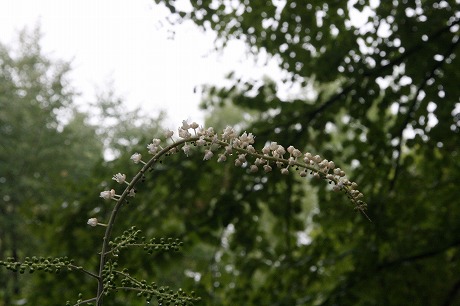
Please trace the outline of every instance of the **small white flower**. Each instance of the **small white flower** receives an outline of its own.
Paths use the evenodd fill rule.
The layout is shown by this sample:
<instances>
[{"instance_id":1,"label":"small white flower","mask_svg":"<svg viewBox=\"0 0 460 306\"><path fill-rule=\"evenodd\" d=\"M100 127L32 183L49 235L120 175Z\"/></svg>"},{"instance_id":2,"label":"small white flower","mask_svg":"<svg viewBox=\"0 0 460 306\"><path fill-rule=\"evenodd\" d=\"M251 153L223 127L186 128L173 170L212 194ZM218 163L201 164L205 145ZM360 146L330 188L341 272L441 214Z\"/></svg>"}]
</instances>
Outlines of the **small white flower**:
<instances>
[{"instance_id":1,"label":"small white flower","mask_svg":"<svg viewBox=\"0 0 460 306\"><path fill-rule=\"evenodd\" d=\"M333 187L333 191L339 191L343 189L344 187L344 185L342 181L340 181L334 186Z\"/></svg>"},{"instance_id":2,"label":"small white flower","mask_svg":"<svg viewBox=\"0 0 460 306\"><path fill-rule=\"evenodd\" d=\"M220 154L217 161L220 163L221 162L227 161L226 160L227 158L225 154Z\"/></svg>"},{"instance_id":3,"label":"small white flower","mask_svg":"<svg viewBox=\"0 0 460 306\"><path fill-rule=\"evenodd\" d=\"M87 224L93 227L97 226L98 224L98 219L96 218L90 218L89 220L88 218Z\"/></svg>"},{"instance_id":4,"label":"small white flower","mask_svg":"<svg viewBox=\"0 0 460 306\"><path fill-rule=\"evenodd\" d=\"M241 142L241 147L244 148L248 146L249 145L254 143L254 137L252 133L247 134L245 131L239 138L239 139Z\"/></svg>"},{"instance_id":5,"label":"small white flower","mask_svg":"<svg viewBox=\"0 0 460 306\"><path fill-rule=\"evenodd\" d=\"M180 127L184 130L188 130L190 127L190 126L186 120L183 120L182 123L182 127Z\"/></svg>"},{"instance_id":6,"label":"small white flower","mask_svg":"<svg viewBox=\"0 0 460 306\"><path fill-rule=\"evenodd\" d=\"M222 139L225 140L231 140L235 138L236 136L236 134L233 128L229 126L227 126L224 130L222 135Z\"/></svg>"},{"instance_id":7,"label":"small white flower","mask_svg":"<svg viewBox=\"0 0 460 306\"><path fill-rule=\"evenodd\" d=\"M329 160L325 159L321 161L318 165L320 168L326 168L328 165L328 161Z\"/></svg>"},{"instance_id":8,"label":"small white flower","mask_svg":"<svg viewBox=\"0 0 460 306\"><path fill-rule=\"evenodd\" d=\"M338 176L343 177L345 176L345 172L340 168L335 168L334 170L334 174Z\"/></svg>"},{"instance_id":9,"label":"small white flower","mask_svg":"<svg viewBox=\"0 0 460 306\"><path fill-rule=\"evenodd\" d=\"M204 136L200 136L200 137L196 142L197 146L204 146L206 143L206 139L205 141Z\"/></svg>"},{"instance_id":10,"label":"small white flower","mask_svg":"<svg viewBox=\"0 0 460 306\"><path fill-rule=\"evenodd\" d=\"M321 156L319 155L315 155L313 158L313 159L316 163L320 163L322 160Z\"/></svg>"},{"instance_id":11,"label":"small white flower","mask_svg":"<svg viewBox=\"0 0 460 306\"><path fill-rule=\"evenodd\" d=\"M189 155L191 147L187 144L185 144L182 148L182 149L187 156Z\"/></svg>"},{"instance_id":12,"label":"small white flower","mask_svg":"<svg viewBox=\"0 0 460 306\"><path fill-rule=\"evenodd\" d=\"M87 224L93 227L98 226L96 225L107 227L107 224L101 223L99 222L97 218L90 218L89 220L88 218Z\"/></svg>"},{"instance_id":13,"label":"small white flower","mask_svg":"<svg viewBox=\"0 0 460 306\"><path fill-rule=\"evenodd\" d=\"M140 162L142 157L143 156L139 153L134 153L131 157L130 159L133 160L134 163L136 164Z\"/></svg>"},{"instance_id":14,"label":"small white flower","mask_svg":"<svg viewBox=\"0 0 460 306\"><path fill-rule=\"evenodd\" d=\"M118 183L123 184L126 180L126 175L124 174L118 173L114 175L112 179L114 180Z\"/></svg>"},{"instance_id":15,"label":"small white flower","mask_svg":"<svg viewBox=\"0 0 460 306\"><path fill-rule=\"evenodd\" d=\"M275 151L278 147L278 146L277 142L271 142L270 146L269 144L269 148L271 151Z\"/></svg>"},{"instance_id":16,"label":"small white flower","mask_svg":"<svg viewBox=\"0 0 460 306\"><path fill-rule=\"evenodd\" d=\"M286 175L290 172L289 171L287 168L283 168L279 171L281 171L281 174Z\"/></svg>"},{"instance_id":17,"label":"small white flower","mask_svg":"<svg viewBox=\"0 0 460 306\"><path fill-rule=\"evenodd\" d=\"M256 158L254 162L255 165L259 166L264 164L265 162L264 160L260 158Z\"/></svg>"},{"instance_id":18,"label":"small white flower","mask_svg":"<svg viewBox=\"0 0 460 306\"><path fill-rule=\"evenodd\" d=\"M111 191L106 191L100 192L100 197L104 199L112 199L115 195L115 190L113 189L109 190Z\"/></svg>"},{"instance_id":19,"label":"small white flower","mask_svg":"<svg viewBox=\"0 0 460 306\"><path fill-rule=\"evenodd\" d=\"M158 149L158 146L153 143L152 143L147 146L148 152L148 153L153 155L157 153Z\"/></svg>"},{"instance_id":20,"label":"small white flower","mask_svg":"<svg viewBox=\"0 0 460 306\"><path fill-rule=\"evenodd\" d=\"M136 193L135 189L131 189L128 194L129 197L135 197Z\"/></svg>"},{"instance_id":21,"label":"small white flower","mask_svg":"<svg viewBox=\"0 0 460 306\"><path fill-rule=\"evenodd\" d=\"M209 136L213 136L215 133L213 127L210 127L206 130L205 135Z\"/></svg>"},{"instance_id":22,"label":"small white flower","mask_svg":"<svg viewBox=\"0 0 460 306\"><path fill-rule=\"evenodd\" d=\"M356 197L360 192L357 190L351 190L350 192L353 197Z\"/></svg>"},{"instance_id":23,"label":"small white flower","mask_svg":"<svg viewBox=\"0 0 460 306\"><path fill-rule=\"evenodd\" d=\"M270 147L268 146L266 146L262 149L262 153L265 154L269 154L270 152Z\"/></svg>"},{"instance_id":24,"label":"small white flower","mask_svg":"<svg viewBox=\"0 0 460 306\"><path fill-rule=\"evenodd\" d=\"M267 173L272 171L272 167L269 165L267 164L263 166L265 172L267 172Z\"/></svg>"},{"instance_id":25,"label":"small white flower","mask_svg":"<svg viewBox=\"0 0 460 306\"><path fill-rule=\"evenodd\" d=\"M276 153L280 156L283 156L286 152L283 146L279 145L278 146L276 150L275 149Z\"/></svg>"},{"instance_id":26,"label":"small white flower","mask_svg":"<svg viewBox=\"0 0 460 306\"><path fill-rule=\"evenodd\" d=\"M241 142L239 139L234 139L232 143L232 145L235 149L236 148L242 147Z\"/></svg>"},{"instance_id":27,"label":"small white flower","mask_svg":"<svg viewBox=\"0 0 460 306\"><path fill-rule=\"evenodd\" d=\"M201 136L206 135L206 131L203 127L199 127L196 132L197 136Z\"/></svg>"},{"instance_id":28,"label":"small white flower","mask_svg":"<svg viewBox=\"0 0 460 306\"><path fill-rule=\"evenodd\" d=\"M179 136L180 138L187 139L191 137L190 131L189 133L187 129L179 128L178 130Z\"/></svg>"},{"instance_id":29,"label":"small white flower","mask_svg":"<svg viewBox=\"0 0 460 306\"><path fill-rule=\"evenodd\" d=\"M250 170L251 173L256 173L258 171L258 167L257 166L253 164L254 165L251 165L249 170Z\"/></svg>"},{"instance_id":30,"label":"small white flower","mask_svg":"<svg viewBox=\"0 0 460 306\"><path fill-rule=\"evenodd\" d=\"M300 150L296 149L294 149L291 154L296 158L300 157L301 155L302 157L302 154Z\"/></svg>"},{"instance_id":31,"label":"small white flower","mask_svg":"<svg viewBox=\"0 0 460 306\"><path fill-rule=\"evenodd\" d=\"M190 128L195 130L196 129L199 127L198 123L194 122L192 122L189 126Z\"/></svg>"},{"instance_id":32,"label":"small white flower","mask_svg":"<svg viewBox=\"0 0 460 306\"><path fill-rule=\"evenodd\" d=\"M174 132L173 131L168 129L168 131L167 129L164 133L165 138L169 138L173 136L174 134Z\"/></svg>"},{"instance_id":33,"label":"small white flower","mask_svg":"<svg viewBox=\"0 0 460 306\"><path fill-rule=\"evenodd\" d=\"M225 153L228 154L232 154L232 146L229 145L225 147Z\"/></svg>"},{"instance_id":34,"label":"small white flower","mask_svg":"<svg viewBox=\"0 0 460 306\"><path fill-rule=\"evenodd\" d=\"M329 161L328 166L329 169L334 169L335 167L335 163L333 161Z\"/></svg>"},{"instance_id":35,"label":"small white flower","mask_svg":"<svg viewBox=\"0 0 460 306\"><path fill-rule=\"evenodd\" d=\"M210 150L205 150L205 154L203 160L210 160L212 157L213 156L213 152Z\"/></svg>"},{"instance_id":36,"label":"small white flower","mask_svg":"<svg viewBox=\"0 0 460 306\"><path fill-rule=\"evenodd\" d=\"M248 145L246 148L248 152L252 153L256 153L256 152L255 148L251 145Z\"/></svg>"}]
</instances>

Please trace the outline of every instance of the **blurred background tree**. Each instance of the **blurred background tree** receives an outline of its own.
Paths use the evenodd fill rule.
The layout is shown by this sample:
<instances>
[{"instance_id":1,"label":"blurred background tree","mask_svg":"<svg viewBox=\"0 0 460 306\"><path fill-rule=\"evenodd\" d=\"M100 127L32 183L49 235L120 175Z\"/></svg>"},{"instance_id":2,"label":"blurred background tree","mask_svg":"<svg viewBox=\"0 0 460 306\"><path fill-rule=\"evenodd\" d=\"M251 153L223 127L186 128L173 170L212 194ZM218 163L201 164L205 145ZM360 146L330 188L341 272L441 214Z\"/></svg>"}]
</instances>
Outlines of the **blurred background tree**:
<instances>
[{"instance_id":1,"label":"blurred background tree","mask_svg":"<svg viewBox=\"0 0 460 306\"><path fill-rule=\"evenodd\" d=\"M77 112L72 103L75 92L67 80L69 64L52 60L42 53L39 42L40 34L37 30L32 32L21 32L15 49L0 44L0 147L1 204L0 209L0 258L8 257L21 258L32 253L44 255L43 246L48 246L55 235L59 235L59 230L49 226L49 222L57 216L53 215L57 208L71 203L78 193L71 189L90 177L91 163L100 158L102 147L98 141L93 128L84 124L85 115ZM17 274L0 270L0 305L13 305L12 297L20 294L23 286Z\"/></svg>"},{"instance_id":2,"label":"blurred background tree","mask_svg":"<svg viewBox=\"0 0 460 306\"><path fill-rule=\"evenodd\" d=\"M254 1L190 1L188 7L171 0L156 0L170 9L175 25L190 19L204 30L217 33L216 48L221 51L229 41L237 39L246 43L248 53L259 60L277 61L284 74L284 87L301 88L298 94L290 93L287 99L275 82L264 80L251 80L230 73L230 86L205 86L203 106L214 108L231 104L258 112L247 128L258 136L258 141L269 139L318 152L342 165L348 165L367 196L373 223L369 225L362 217L353 218L347 210L338 205L343 201L316 185L319 206L309 212L314 221L307 224L309 241L306 245L294 240L289 253L276 248L273 258L264 253L261 261L254 265L256 254L246 250L232 260L238 267L233 288L226 287L224 304L271 305L460 305L459 250L460 245L458 189L460 109L459 64L459 1ZM292 195L290 187L285 185L285 200L277 202L274 222L281 222L283 215L301 216L300 210L285 204ZM276 241L286 227L294 234L287 217L284 223L273 230L261 240ZM244 240L239 236L231 248L236 257ZM281 193L277 188L269 195L270 186L263 193L268 199ZM237 218L238 222L232 221L237 233L240 226L243 218ZM246 244L262 252L256 241ZM255 233L246 230L247 236L258 237Z\"/></svg>"},{"instance_id":3,"label":"blurred background tree","mask_svg":"<svg viewBox=\"0 0 460 306\"><path fill-rule=\"evenodd\" d=\"M101 209L96 204L99 188L104 188L112 174L110 167L106 169L106 160L115 158L142 139L156 131L163 115L153 119L142 115L139 110L128 111L122 101L110 87L99 94L88 112L80 112L74 98L78 95L68 79L70 64L52 58L41 50L40 43L41 34L39 27L33 31L21 31L14 49L0 43L0 187L0 258L12 257L16 260L23 260L25 256L69 256L94 269L98 260L95 251L100 245L100 236L96 236L85 227L86 220ZM66 299L76 299L79 290L93 292L94 284L85 284L85 275L65 275L57 276L39 273L26 277L0 269L0 305L26 304L39 305L62 305Z\"/></svg>"}]
</instances>

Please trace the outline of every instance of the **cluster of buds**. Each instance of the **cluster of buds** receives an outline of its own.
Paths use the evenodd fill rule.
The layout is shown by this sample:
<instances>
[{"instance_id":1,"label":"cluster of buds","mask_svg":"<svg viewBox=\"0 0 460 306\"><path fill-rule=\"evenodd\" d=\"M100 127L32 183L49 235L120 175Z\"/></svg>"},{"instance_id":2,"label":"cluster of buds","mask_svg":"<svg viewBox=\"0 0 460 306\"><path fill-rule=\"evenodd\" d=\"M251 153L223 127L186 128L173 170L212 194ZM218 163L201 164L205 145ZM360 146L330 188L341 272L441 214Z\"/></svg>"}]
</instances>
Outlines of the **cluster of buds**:
<instances>
[{"instance_id":1,"label":"cluster of buds","mask_svg":"<svg viewBox=\"0 0 460 306\"><path fill-rule=\"evenodd\" d=\"M308 152L304 153L292 146L286 148L276 142L267 143L259 152L254 148L255 136L251 133L244 132L240 135L231 127L226 127L221 134L216 133L212 127L206 128L201 127L195 122L189 123L184 120L178 130L178 139L173 138L174 132L170 130L165 131L164 135L165 139L163 147L160 139L154 138L147 148L149 154L153 155L148 162L143 161L141 153L136 153L131 156L131 160L136 164L143 164L142 173L164 155L177 153L183 151L187 156L191 153L192 147L206 147L204 151L203 160L210 160L217 154L217 162L226 162L230 156L235 156L234 162L235 166L245 168L253 174L261 169L267 173L272 171L275 166L284 175L288 175L293 168L301 177L305 177L309 174L316 178L325 180L333 185L332 190L345 192L356 208L365 214L366 205L361 199L364 195L357 189L358 185L347 178L344 171L336 167L334 162ZM135 178L131 183L127 182L124 174L118 173L113 176L113 180L121 184L129 184L124 193L128 196L134 196L134 190L133 186L136 182ZM101 192L100 196L105 199L120 200L122 196L117 194L113 190ZM90 225L98 223L93 221ZM168 144L169 139L172 143Z\"/></svg>"},{"instance_id":2,"label":"cluster of buds","mask_svg":"<svg viewBox=\"0 0 460 306\"><path fill-rule=\"evenodd\" d=\"M42 271L56 273L63 271L81 270L82 268L75 265L74 264L73 260L69 260L67 257L55 258L47 257L49 258L41 257L37 257L33 256L32 258L26 257L23 262L16 262L13 257L9 257L6 261L0 261L0 266L5 266L9 270L23 274L26 270L32 273L35 271Z\"/></svg>"}]
</instances>

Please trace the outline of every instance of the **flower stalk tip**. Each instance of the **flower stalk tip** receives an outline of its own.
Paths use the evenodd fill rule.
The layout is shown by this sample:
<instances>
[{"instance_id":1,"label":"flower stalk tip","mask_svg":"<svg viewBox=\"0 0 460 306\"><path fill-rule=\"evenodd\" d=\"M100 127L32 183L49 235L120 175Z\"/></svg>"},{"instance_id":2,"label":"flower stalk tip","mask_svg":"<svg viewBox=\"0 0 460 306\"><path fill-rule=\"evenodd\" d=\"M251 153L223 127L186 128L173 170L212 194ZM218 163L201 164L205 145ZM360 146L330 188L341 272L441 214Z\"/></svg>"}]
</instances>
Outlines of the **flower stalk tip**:
<instances>
[{"instance_id":1,"label":"flower stalk tip","mask_svg":"<svg viewBox=\"0 0 460 306\"><path fill-rule=\"evenodd\" d=\"M121 196L116 194L114 189L112 189L110 190L100 192L100 197L106 200L112 199L114 200L118 200L120 197Z\"/></svg>"},{"instance_id":2,"label":"flower stalk tip","mask_svg":"<svg viewBox=\"0 0 460 306\"><path fill-rule=\"evenodd\" d=\"M136 164L140 163L144 164L146 163L142 161L142 155L139 153L134 153L131 157L130 159Z\"/></svg>"},{"instance_id":3,"label":"flower stalk tip","mask_svg":"<svg viewBox=\"0 0 460 306\"><path fill-rule=\"evenodd\" d=\"M119 173L115 174L112 178L114 180L118 183L121 184L126 183L126 175L124 174Z\"/></svg>"},{"instance_id":4,"label":"flower stalk tip","mask_svg":"<svg viewBox=\"0 0 460 306\"><path fill-rule=\"evenodd\" d=\"M87 224L93 227L97 226L97 225L106 227L108 225L103 223L98 222L98 219L96 218L90 218L89 220L88 218Z\"/></svg>"}]
</instances>

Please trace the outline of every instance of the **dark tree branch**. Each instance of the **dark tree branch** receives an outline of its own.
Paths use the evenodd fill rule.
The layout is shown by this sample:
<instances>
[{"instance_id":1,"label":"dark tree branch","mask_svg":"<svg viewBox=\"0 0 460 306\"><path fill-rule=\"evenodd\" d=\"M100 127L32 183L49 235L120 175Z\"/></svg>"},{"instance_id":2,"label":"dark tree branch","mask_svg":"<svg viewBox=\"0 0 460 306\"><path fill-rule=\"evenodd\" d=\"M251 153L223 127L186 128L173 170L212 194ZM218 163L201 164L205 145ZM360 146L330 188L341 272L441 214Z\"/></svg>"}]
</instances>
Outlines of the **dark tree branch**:
<instances>
[{"instance_id":1,"label":"dark tree branch","mask_svg":"<svg viewBox=\"0 0 460 306\"><path fill-rule=\"evenodd\" d=\"M387 268L398 266L404 263L417 261L420 260L431 257L436 256L445 252L452 248L456 248L460 247L460 238L444 246L440 247L436 249L430 250L417 254L409 256L396 259L396 260L384 262L377 266L377 271L383 270Z\"/></svg>"},{"instance_id":2,"label":"dark tree branch","mask_svg":"<svg viewBox=\"0 0 460 306\"><path fill-rule=\"evenodd\" d=\"M458 297L460 290L460 280L455 283L449 292L446 297L446 299L442 305L443 306L449 306L454 305L455 302L458 301L459 297Z\"/></svg>"},{"instance_id":3,"label":"dark tree branch","mask_svg":"<svg viewBox=\"0 0 460 306\"><path fill-rule=\"evenodd\" d=\"M441 28L429 36L427 42L421 42L409 49L398 57L393 59L387 64L383 66L368 70L369 71L363 73L364 79L377 76L383 71L391 68L405 61L408 57L426 47L428 42L433 42L444 34L449 32L452 27L460 23L460 19L456 19L454 22ZM343 97L349 94L357 83L357 78L348 81L337 94L335 94L314 110L300 116L301 117L306 117L305 125L308 125L319 115L332 106ZM444 54L449 55L457 45L458 41ZM291 124L293 120L288 121L281 125L285 127ZM430 78L434 70L429 73L430 77L426 77L424 83ZM445 63L443 61L439 63Z\"/></svg>"},{"instance_id":4,"label":"dark tree branch","mask_svg":"<svg viewBox=\"0 0 460 306\"><path fill-rule=\"evenodd\" d=\"M403 138L402 140L403 133L407 126L414 117L420 103L418 99L419 94L424 90L427 85L428 80L435 77L435 71L440 68L444 65L447 58L453 53L455 49L460 44L460 39L458 39L454 42L453 42L443 55L444 56L444 60L435 63L432 68L422 81L417 90L413 98L409 109L405 118L398 131L397 137L399 138L399 142L397 150L397 156L395 162L394 172L392 177L390 180L390 191L394 190L395 184L400 171L401 163L401 152L403 144Z\"/></svg>"},{"instance_id":5,"label":"dark tree branch","mask_svg":"<svg viewBox=\"0 0 460 306\"><path fill-rule=\"evenodd\" d=\"M427 41L422 41L408 49L403 53L399 56L395 58L385 65L376 68L364 73L365 76L373 76L378 75L383 71L397 65L401 64L407 58L413 54L418 52L422 49L428 46L430 42L432 43L441 36L445 33L449 33L452 27L460 23L460 19L456 19L455 21L441 28L429 35Z\"/></svg>"},{"instance_id":6,"label":"dark tree branch","mask_svg":"<svg viewBox=\"0 0 460 306\"><path fill-rule=\"evenodd\" d=\"M383 71L396 65L398 65L411 55L417 52L420 52L420 49L427 47L427 42L420 42L411 48L407 50L398 57L394 59L387 64L383 66L377 68L371 69L367 72L362 73L366 77L374 77L379 74ZM333 96L314 111L309 113L308 116L307 122L311 122L315 117L331 106L342 97L350 92L355 84L357 80L351 80L344 86L340 92ZM440 29L429 36L428 42L431 42L438 38L443 34L450 31L453 26L460 23L460 19L458 19L451 24L445 26ZM448 51L447 53L450 55L451 52Z\"/></svg>"},{"instance_id":7,"label":"dark tree branch","mask_svg":"<svg viewBox=\"0 0 460 306\"><path fill-rule=\"evenodd\" d=\"M381 263L382 264L377 265L375 270L369 271L366 270L366 274L354 273L340 284L337 288L340 292L347 291L361 283L366 282L369 278L373 278L379 272L386 269L398 267L399 265L429 258L444 253L450 249L460 247L460 238L444 246L433 250L429 250L421 253L406 257L399 258L395 260ZM446 306L454 305L451 303L454 302L457 294L460 289L460 280L451 288L445 302L441 305ZM333 291L325 300L321 305L328 305L333 298L336 298L339 293L337 291Z\"/></svg>"}]
</instances>

